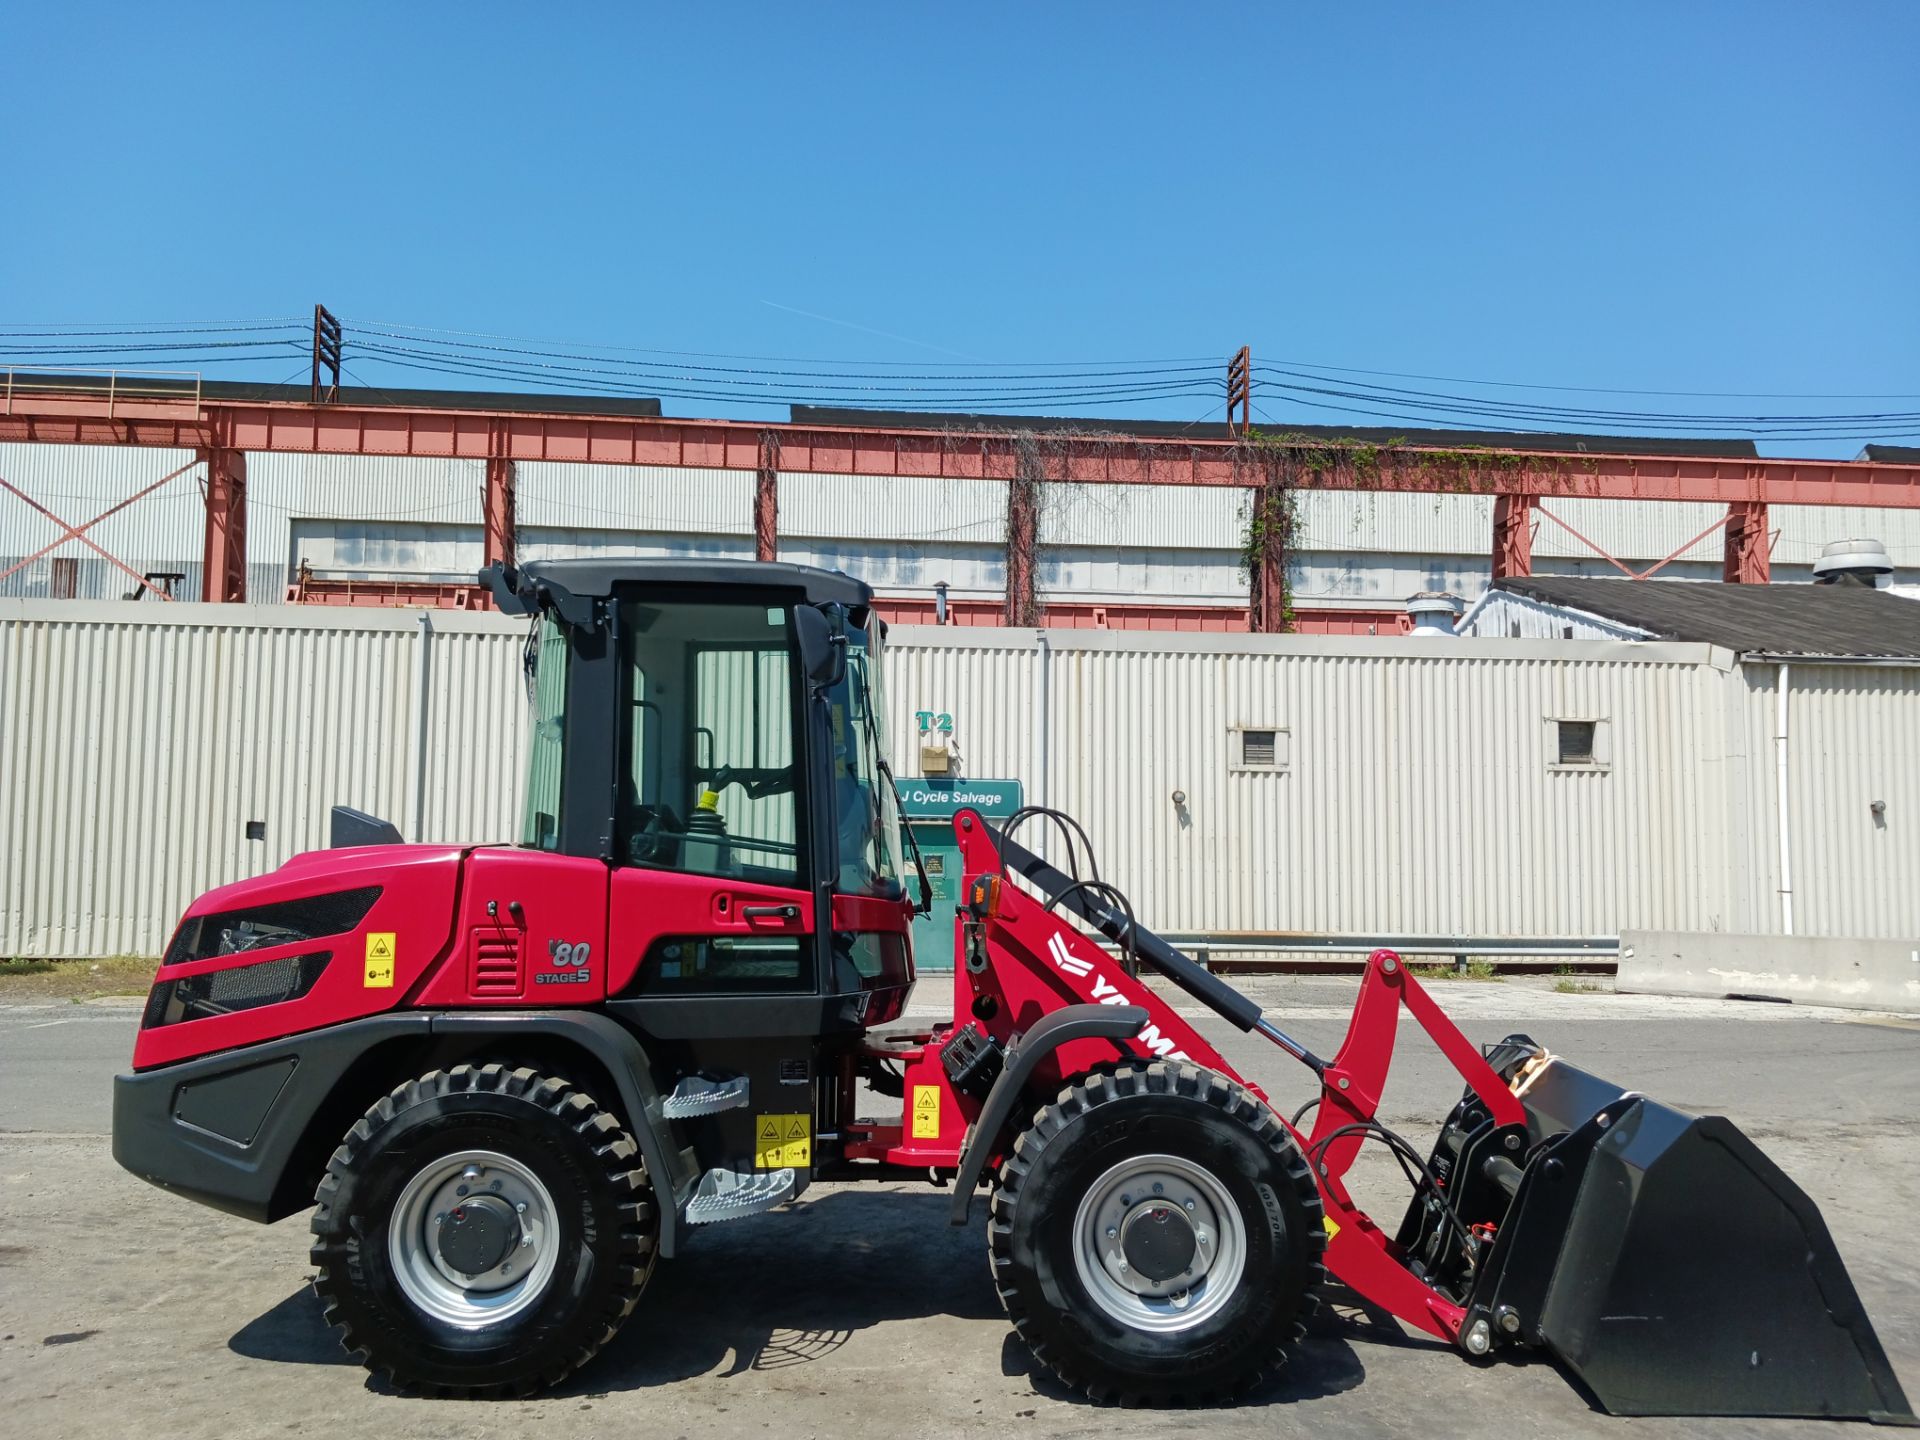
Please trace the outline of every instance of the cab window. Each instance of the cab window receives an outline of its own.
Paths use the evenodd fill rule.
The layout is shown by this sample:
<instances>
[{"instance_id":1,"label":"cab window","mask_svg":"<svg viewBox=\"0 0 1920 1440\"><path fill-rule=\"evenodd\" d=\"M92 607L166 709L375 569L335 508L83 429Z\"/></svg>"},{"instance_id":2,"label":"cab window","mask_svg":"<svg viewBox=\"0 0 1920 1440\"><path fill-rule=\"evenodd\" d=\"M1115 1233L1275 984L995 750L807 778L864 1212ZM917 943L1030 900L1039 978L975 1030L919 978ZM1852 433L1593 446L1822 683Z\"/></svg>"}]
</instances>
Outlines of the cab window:
<instances>
[{"instance_id":1,"label":"cab window","mask_svg":"<svg viewBox=\"0 0 1920 1440\"><path fill-rule=\"evenodd\" d=\"M631 864L789 885L800 884L802 832L795 737L798 712L789 609L764 603L656 604L629 602L620 607L625 725L619 807L619 852Z\"/></svg>"}]
</instances>

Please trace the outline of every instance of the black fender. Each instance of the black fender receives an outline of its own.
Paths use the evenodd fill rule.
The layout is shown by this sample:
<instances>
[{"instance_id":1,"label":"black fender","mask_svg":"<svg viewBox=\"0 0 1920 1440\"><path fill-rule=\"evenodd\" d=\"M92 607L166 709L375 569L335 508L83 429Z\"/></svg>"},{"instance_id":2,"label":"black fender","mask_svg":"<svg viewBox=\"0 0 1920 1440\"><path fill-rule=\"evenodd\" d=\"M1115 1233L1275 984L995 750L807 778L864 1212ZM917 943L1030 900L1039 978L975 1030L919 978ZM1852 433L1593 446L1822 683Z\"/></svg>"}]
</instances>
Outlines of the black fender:
<instances>
[{"instance_id":1,"label":"black fender","mask_svg":"<svg viewBox=\"0 0 1920 1440\"><path fill-rule=\"evenodd\" d=\"M1079 1004L1062 1007L1039 1020L1009 1047L1002 1068L974 1125L968 1130L954 1184L949 1223L962 1227L969 1221L971 1201L991 1152L995 1150L999 1137L1025 1094L1028 1082L1039 1064L1063 1044L1087 1038L1126 1039L1137 1035L1151 1018L1145 1007L1128 1005Z\"/></svg>"},{"instance_id":2,"label":"black fender","mask_svg":"<svg viewBox=\"0 0 1920 1440\"><path fill-rule=\"evenodd\" d=\"M373 1096L357 1097L351 1116L339 1111L337 1093L351 1071L379 1047L397 1043L418 1069L451 1065L494 1048L507 1053L531 1040L556 1041L586 1054L615 1086L615 1099L646 1161L659 1201L661 1254L672 1256L684 1202L697 1178L691 1156L672 1144L645 1052L634 1034L603 1013L501 1010L481 1013L424 1011L377 1015L175 1064L115 1076L112 1154L123 1167L149 1182L243 1218L269 1223L308 1208L312 1190L297 1185L305 1158L324 1157ZM395 1058L374 1062L386 1082Z\"/></svg>"},{"instance_id":3,"label":"black fender","mask_svg":"<svg viewBox=\"0 0 1920 1440\"><path fill-rule=\"evenodd\" d=\"M503 1049L532 1037L555 1038L589 1053L612 1080L629 1129L639 1145L655 1189L660 1228L658 1249L663 1258L673 1258L685 1204L699 1175L689 1154L669 1145L671 1134L643 1047L634 1033L604 1014L586 1012L504 1010L496 1012L434 1013L431 1024L435 1037L500 1035Z\"/></svg>"},{"instance_id":4,"label":"black fender","mask_svg":"<svg viewBox=\"0 0 1920 1440\"><path fill-rule=\"evenodd\" d=\"M351 1068L375 1048L393 1041L406 1046L430 1045L430 1017L422 1012L373 1016L302 1034L114 1077L112 1151L118 1164L149 1182L237 1216L269 1224L310 1205L313 1197L289 1193L288 1176L315 1120Z\"/></svg>"}]
</instances>

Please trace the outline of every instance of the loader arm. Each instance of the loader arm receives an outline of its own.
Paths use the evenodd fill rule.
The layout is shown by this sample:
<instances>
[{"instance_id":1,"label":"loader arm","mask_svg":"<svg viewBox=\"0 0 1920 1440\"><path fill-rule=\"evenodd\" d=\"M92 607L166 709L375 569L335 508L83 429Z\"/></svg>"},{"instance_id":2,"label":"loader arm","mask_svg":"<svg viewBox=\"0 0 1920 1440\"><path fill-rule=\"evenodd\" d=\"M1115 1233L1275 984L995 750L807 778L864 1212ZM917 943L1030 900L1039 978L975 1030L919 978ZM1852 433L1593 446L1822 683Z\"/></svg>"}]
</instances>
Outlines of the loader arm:
<instances>
[{"instance_id":1,"label":"loader arm","mask_svg":"<svg viewBox=\"0 0 1920 1440\"><path fill-rule=\"evenodd\" d=\"M1150 1018L1138 1030L1059 1049L1059 1080L1071 1080L1119 1053L1189 1062L1228 1076L1269 1108L1310 1163L1324 1211L1326 1270L1362 1299L1476 1357L1508 1345L1535 1345L1551 1353L1613 1413L1854 1417L1910 1425L1914 1418L1815 1205L1725 1118L1691 1118L1568 1066L1522 1035L1481 1050L1453 1023L1394 952L1379 949L1368 958L1344 1042L1330 1061L1285 1032L1255 1002L1139 924L1113 886L1065 872L968 810L955 817L967 884L955 1013L994 1018L1006 1003L1021 1027L1059 1003L1137 1007ZM1314 1072L1320 1085L1311 1133L1303 1133L1152 990L1067 918L1079 921L1246 1033L1261 1035ZM1420 1026L1464 1082L1461 1097L1425 1158L1376 1118L1403 1011ZM1387 1143L1415 1183L1415 1196L1392 1234L1357 1205L1344 1182L1362 1144ZM978 1176L983 1155L1008 1143L988 1131L1013 1110L1001 1096L970 1137L963 1175ZM1040 811L1080 834L1067 817Z\"/></svg>"}]
</instances>

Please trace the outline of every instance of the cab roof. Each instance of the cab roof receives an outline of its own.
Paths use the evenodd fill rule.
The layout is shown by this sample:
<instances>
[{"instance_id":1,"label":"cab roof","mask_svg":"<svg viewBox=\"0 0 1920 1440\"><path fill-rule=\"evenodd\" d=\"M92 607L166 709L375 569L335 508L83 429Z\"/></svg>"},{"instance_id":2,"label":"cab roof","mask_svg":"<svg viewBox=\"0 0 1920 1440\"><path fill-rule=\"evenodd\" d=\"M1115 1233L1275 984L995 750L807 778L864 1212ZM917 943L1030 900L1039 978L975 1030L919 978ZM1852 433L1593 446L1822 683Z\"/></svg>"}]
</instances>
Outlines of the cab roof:
<instances>
[{"instance_id":1,"label":"cab roof","mask_svg":"<svg viewBox=\"0 0 1920 1440\"><path fill-rule=\"evenodd\" d=\"M633 584L699 587L722 586L740 589L801 591L807 604L838 603L853 606L869 604L873 593L868 585L839 571L785 562L692 558L616 557L572 560L534 561L517 567L520 584L544 583L579 597L606 598L618 585Z\"/></svg>"}]
</instances>

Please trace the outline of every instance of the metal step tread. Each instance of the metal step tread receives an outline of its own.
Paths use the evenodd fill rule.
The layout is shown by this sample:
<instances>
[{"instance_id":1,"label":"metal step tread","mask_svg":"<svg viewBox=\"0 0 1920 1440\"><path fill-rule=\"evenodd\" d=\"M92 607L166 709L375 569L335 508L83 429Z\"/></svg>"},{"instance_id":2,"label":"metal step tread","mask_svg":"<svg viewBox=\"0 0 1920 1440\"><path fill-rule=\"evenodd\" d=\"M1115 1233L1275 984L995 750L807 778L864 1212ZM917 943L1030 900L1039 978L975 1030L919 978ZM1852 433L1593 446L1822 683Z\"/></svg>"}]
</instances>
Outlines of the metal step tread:
<instances>
[{"instance_id":1,"label":"metal step tread","mask_svg":"<svg viewBox=\"0 0 1920 1440\"><path fill-rule=\"evenodd\" d=\"M733 1076L718 1080L694 1074L683 1078L662 1102L661 1113L667 1119L695 1118L744 1107L749 1103L750 1089L748 1076Z\"/></svg>"},{"instance_id":2,"label":"metal step tread","mask_svg":"<svg viewBox=\"0 0 1920 1440\"><path fill-rule=\"evenodd\" d=\"M703 1176L686 1210L686 1223L691 1225L705 1224L740 1218L770 1209L784 1202L793 1193L796 1177L793 1168L743 1174L722 1169L711 1170Z\"/></svg>"}]
</instances>

